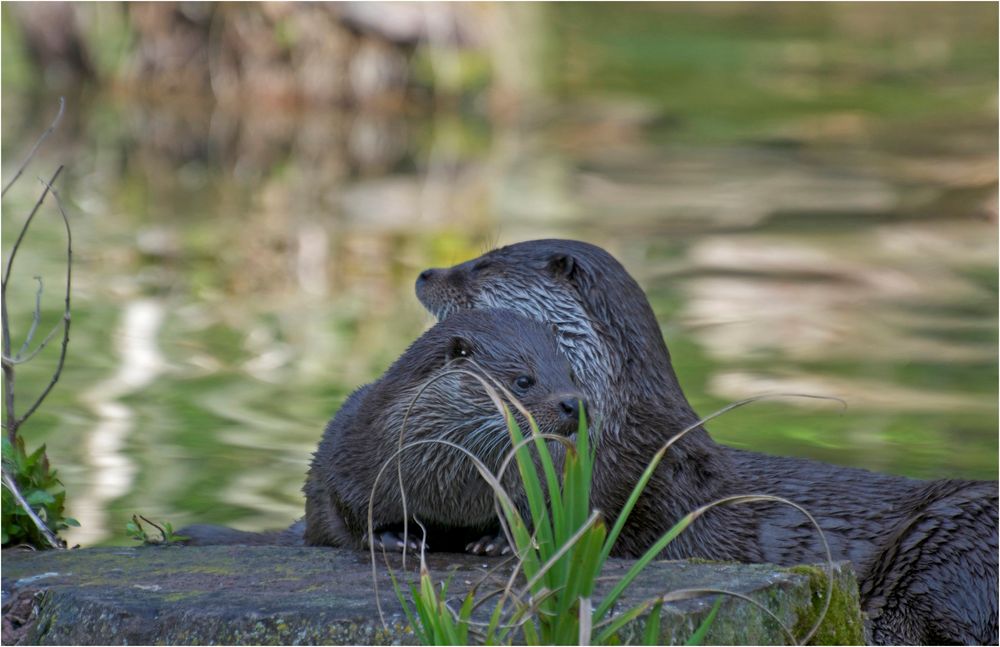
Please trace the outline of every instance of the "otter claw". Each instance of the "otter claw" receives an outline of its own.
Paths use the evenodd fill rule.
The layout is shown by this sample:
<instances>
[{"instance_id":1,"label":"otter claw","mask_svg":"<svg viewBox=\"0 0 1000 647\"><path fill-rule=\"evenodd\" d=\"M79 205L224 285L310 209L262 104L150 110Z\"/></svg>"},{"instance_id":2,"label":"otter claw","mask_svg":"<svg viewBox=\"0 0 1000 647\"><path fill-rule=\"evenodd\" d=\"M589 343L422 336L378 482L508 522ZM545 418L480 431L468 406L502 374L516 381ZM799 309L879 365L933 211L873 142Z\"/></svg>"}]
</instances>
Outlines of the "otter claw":
<instances>
[{"instance_id":1,"label":"otter claw","mask_svg":"<svg viewBox=\"0 0 1000 647\"><path fill-rule=\"evenodd\" d=\"M487 535L474 542L472 542L466 546L466 552L476 555L495 556L510 554L511 550L509 545L504 537L499 535Z\"/></svg>"},{"instance_id":2,"label":"otter claw","mask_svg":"<svg viewBox=\"0 0 1000 647\"><path fill-rule=\"evenodd\" d=\"M384 550L394 552L402 552L405 550L409 552L419 552L422 543L410 538L405 543L401 534L393 531L388 531L380 533L376 533L373 545L378 550ZM370 547L367 534L363 539L365 546ZM430 546L424 542L423 549L429 551Z\"/></svg>"}]
</instances>

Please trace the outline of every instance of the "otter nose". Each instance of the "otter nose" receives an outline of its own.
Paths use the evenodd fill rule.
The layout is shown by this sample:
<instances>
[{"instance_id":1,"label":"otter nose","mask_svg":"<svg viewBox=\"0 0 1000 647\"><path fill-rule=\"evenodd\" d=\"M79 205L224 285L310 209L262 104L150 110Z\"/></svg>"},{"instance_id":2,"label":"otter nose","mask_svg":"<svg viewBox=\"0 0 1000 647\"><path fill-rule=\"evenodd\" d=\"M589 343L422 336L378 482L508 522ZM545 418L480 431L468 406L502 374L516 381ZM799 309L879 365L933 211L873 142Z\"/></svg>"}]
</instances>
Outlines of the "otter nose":
<instances>
[{"instance_id":1,"label":"otter nose","mask_svg":"<svg viewBox=\"0 0 1000 647\"><path fill-rule=\"evenodd\" d=\"M562 399L558 404L559 410L564 418L574 422L578 420L581 407L586 411L586 402L581 398L572 397Z\"/></svg>"},{"instance_id":2,"label":"otter nose","mask_svg":"<svg viewBox=\"0 0 1000 647\"><path fill-rule=\"evenodd\" d=\"M440 271L432 268L423 271L419 274L417 282L418 284L426 282L430 280Z\"/></svg>"}]
</instances>

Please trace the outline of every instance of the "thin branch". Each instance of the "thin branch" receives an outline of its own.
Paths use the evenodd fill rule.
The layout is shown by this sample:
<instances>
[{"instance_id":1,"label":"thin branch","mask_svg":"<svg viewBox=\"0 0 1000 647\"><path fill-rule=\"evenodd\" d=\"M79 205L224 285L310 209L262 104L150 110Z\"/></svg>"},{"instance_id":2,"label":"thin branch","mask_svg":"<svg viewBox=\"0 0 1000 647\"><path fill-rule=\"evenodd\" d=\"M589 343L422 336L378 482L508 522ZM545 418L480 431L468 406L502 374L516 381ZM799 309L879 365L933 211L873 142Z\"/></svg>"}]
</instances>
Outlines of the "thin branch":
<instances>
[{"instance_id":1,"label":"thin branch","mask_svg":"<svg viewBox=\"0 0 1000 647\"><path fill-rule=\"evenodd\" d=\"M5 195L8 190L17 180L30 163L40 146L54 130L60 121L63 115L65 106L65 99L60 96L59 103L59 110L54 120L45 132L41 135L32 148L28 155L21 164L14 176L3 188L0 196Z\"/></svg>"},{"instance_id":2,"label":"thin branch","mask_svg":"<svg viewBox=\"0 0 1000 647\"><path fill-rule=\"evenodd\" d=\"M52 177L47 183L43 182L46 186L42 193L29 214L10 252L5 268L0 291L5 300L8 282L13 262L22 241L28 230L35 215L44 201L48 193L51 186L56 180L64 167L60 165ZM5 354L9 354L9 348L5 348Z\"/></svg>"},{"instance_id":3,"label":"thin branch","mask_svg":"<svg viewBox=\"0 0 1000 647\"><path fill-rule=\"evenodd\" d=\"M39 531L50 545L54 548L59 549L65 548L65 543L60 540L37 515L22 495L15 481L10 475L5 467L2 468L2 483L12 494L17 502L27 514Z\"/></svg>"},{"instance_id":4,"label":"thin branch","mask_svg":"<svg viewBox=\"0 0 1000 647\"><path fill-rule=\"evenodd\" d=\"M148 524L155 528L159 531L164 542L166 542L167 538L167 534L163 527L142 515L133 515L133 520L137 521L135 518L136 516L144 521Z\"/></svg>"},{"instance_id":5,"label":"thin branch","mask_svg":"<svg viewBox=\"0 0 1000 647\"><path fill-rule=\"evenodd\" d=\"M41 276L36 275L34 278L38 283L38 288L36 292L35 307L31 326L26 336L25 340L16 357L19 358L23 353L27 351L40 322L41 314L41 298L43 291L43 282Z\"/></svg>"},{"instance_id":6,"label":"thin branch","mask_svg":"<svg viewBox=\"0 0 1000 647\"><path fill-rule=\"evenodd\" d=\"M67 266L66 277L65 306L63 318L64 330L60 354L56 368L48 385L24 414L15 422L14 429L27 420L41 404L58 381L65 363L69 339L71 319L72 252L72 235L69 220L58 193L51 185L47 184L46 189L52 193L66 229L67 237Z\"/></svg>"},{"instance_id":7,"label":"thin branch","mask_svg":"<svg viewBox=\"0 0 1000 647\"><path fill-rule=\"evenodd\" d=\"M63 325L64 319L60 319L53 327L39 345L31 353L26 356L22 356L19 354L12 358L3 355L3 361L8 364L15 365L26 363L32 359L42 350L46 347Z\"/></svg>"},{"instance_id":8,"label":"thin branch","mask_svg":"<svg viewBox=\"0 0 1000 647\"><path fill-rule=\"evenodd\" d=\"M5 415L4 427L7 431L10 442L14 443L16 439L17 423L14 407L14 369L12 364L4 360L1 365L4 378L4 393ZM2 332L2 344L3 354L5 358L10 354L10 332L6 298L1 298L0 303L0 311L2 311L2 324L0 328Z\"/></svg>"}]
</instances>

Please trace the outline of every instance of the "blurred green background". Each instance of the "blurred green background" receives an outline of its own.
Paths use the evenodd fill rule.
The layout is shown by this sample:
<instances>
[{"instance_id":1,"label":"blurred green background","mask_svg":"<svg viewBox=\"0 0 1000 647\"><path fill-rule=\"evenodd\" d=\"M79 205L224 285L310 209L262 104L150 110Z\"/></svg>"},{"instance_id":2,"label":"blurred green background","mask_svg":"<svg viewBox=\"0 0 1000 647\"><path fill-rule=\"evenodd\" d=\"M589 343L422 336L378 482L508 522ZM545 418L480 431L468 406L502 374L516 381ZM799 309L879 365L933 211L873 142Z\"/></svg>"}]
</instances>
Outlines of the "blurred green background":
<instances>
[{"instance_id":1,"label":"blurred green background","mask_svg":"<svg viewBox=\"0 0 1000 647\"><path fill-rule=\"evenodd\" d=\"M997 106L997 7L996 3L540 4L3 4L2 139L4 183L55 114L59 95L67 99L65 120L3 202L5 256L41 187L35 178L67 164L59 187L74 224L73 336L62 381L23 431L30 448L44 442L67 487L69 512L83 524L68 536L72 544L127 543L123 527L133 511L174 523L217 522L254 530L282 526L302 514L301 483L325 422L352 389L378 375L431 322L412 294L419 270L463 261L494 245L546 236L580 238L604 246L625 264L649 294L686 392L701 414L752 394L790 390L843 397L849 409L800 400L758 405L728 414L710 425L715 438L732 445L919 477L997 478ZM43 331L60 317L64 245L59 215L47 204L19 252L8 294L16 348L30 325L36 274L45 278ZM53 346L16 372L21 408L47 383L59 349Z\"/></svg>"}]
</instances>

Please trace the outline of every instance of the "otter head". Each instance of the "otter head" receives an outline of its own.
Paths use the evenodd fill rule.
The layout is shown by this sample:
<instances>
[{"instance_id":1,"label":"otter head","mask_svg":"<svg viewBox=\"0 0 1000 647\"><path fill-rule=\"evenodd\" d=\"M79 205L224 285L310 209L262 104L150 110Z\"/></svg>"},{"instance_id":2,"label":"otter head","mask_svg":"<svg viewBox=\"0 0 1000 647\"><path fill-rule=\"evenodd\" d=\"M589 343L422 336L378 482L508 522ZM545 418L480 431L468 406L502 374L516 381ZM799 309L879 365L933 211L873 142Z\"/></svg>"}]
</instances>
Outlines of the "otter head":
<instances>
[{"instance_id":1,"label":"otter head","mask_svg":"<svg viewBox=\"0 0 1000 647\"><path fill-rule=\"evenodd\" d=\"M495 519L493 493L464 453L436 442L421 443L413 441L442 441L462 447L496 473L513 447L505 419L490 391L511 406L513 397L530 413L542 433L566 436L576 433L585 398L573 381L572 367L558 350L551 331L538 322L504 310L486 309L460 311L427 331L399 359L380 381L379 391L385 394L384 428L402 432L401 443L414 445L400 456L400 466L409 491L421 493L413 505L414 514L423 519L448 525L485 523ZM519 504L523 499L516 467L508 467L501 482ZM509 406L523 433L529 433L528 421L516 407ZM565 453L559 441L551 441L548 446L557 464Z\"/></svg>"},{"instance_id":2,"label":"otter head","mask_svg":"<svg viewBox=\"0 0 1000 647\"><path fill-rule=\"evenodd\" d=\"M634 376L644 370L661 374L666 381L673 376L657 322L642 290L616 259L599 247L583 242L564 240L535 240L506 246L450 268L434 268L423 271L416 281L416 295L423 305L439 319L443 320L464 309L499 308L509 309L549 325L555 333L561 350L566 354L599 415L607 416L606 395L613 388L620 398L630 398L634 395L650 395L656 390Z\"/></svg>"},{"instance_id":3,"label":"otter head","mask_svg":"<svg viewBox=\"0 0 1000 647\"><path fill-rule=\"evenodd\" d=\"M499 426L505 423L489 393L490 389L503 400L515 399L530 413L544 433L570 435L577 430L581 407L585 408L586 399L574 382L572 367L558 349L552 332L542 324L511 311L487 308L457 312L428 331L397 362L406 367L409 384L420 384L423 391L414 409L433 411L435 416L449 419L449 428L458 430L464 425L476 427L467 432L451 433L449 439L464 444L481 429L481 421L486 418L494 419ZM527 422L516 406L511 408L523 429L527 431ZM432 397L433 407L419 403L426 397ZM387 377L399 372L390 370Z\"/></svg>"}]
</instances>

